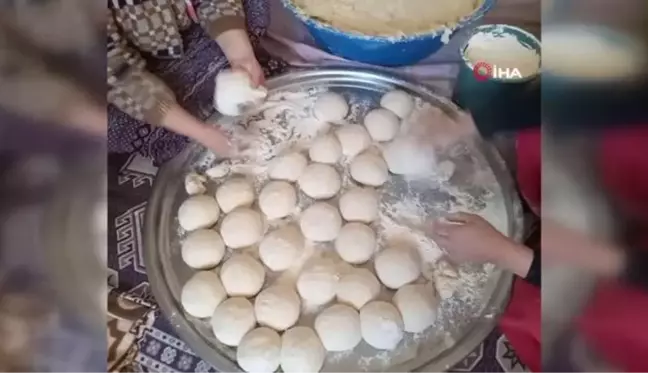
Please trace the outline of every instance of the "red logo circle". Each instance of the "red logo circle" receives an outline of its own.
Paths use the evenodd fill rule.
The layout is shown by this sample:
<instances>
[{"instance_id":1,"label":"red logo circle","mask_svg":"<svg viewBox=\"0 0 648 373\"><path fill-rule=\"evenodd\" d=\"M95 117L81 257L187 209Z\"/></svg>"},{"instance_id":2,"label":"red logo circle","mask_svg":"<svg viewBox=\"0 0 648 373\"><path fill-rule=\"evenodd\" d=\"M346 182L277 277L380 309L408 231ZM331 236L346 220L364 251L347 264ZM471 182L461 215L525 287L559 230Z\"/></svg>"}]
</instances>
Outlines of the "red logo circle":
<instances>
[{"instance_id":1,"label":"red logo circle","mask_svg":"<svg viewBox=\"0 0 648 373\"><path fill-rule=\"evenodd\" d=\"M492 76L492 72L493 70L491 65L485 62L479 62L474 65L473 70L474 77L479 81L483 81L487 80Z\"/></svg>"}]
</instances>

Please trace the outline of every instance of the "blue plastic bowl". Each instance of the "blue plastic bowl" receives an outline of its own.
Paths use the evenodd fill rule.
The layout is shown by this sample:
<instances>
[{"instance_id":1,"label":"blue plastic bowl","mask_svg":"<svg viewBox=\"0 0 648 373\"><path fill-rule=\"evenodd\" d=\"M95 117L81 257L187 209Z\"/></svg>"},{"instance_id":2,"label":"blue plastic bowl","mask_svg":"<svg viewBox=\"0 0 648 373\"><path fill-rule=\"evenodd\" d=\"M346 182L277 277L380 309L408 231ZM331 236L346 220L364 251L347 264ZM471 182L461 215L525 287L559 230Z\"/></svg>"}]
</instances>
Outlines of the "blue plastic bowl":
<instances>
[{"instance_id":1,"label":"blue plastic bowl","mask_svg":"<svg viewBox=\"0 0 648 373\"><path fill-rule=\"evenodd\" d=\"M333 54L349 60L381 66L398 66L411 65L416 63L441 49L448 41L452 33L479 19L493 7L497 0L484 0L481 6L472 14L466 17L451 29L444 28L429 32L398 37L367 36L362 34L342 31L329 24L311 18L293 4L292 0L282 0L283 5L299 19L304 23L315 41L321 48ZM432 1L430 6L434 6Z\"/></svg>"}]
</instances>

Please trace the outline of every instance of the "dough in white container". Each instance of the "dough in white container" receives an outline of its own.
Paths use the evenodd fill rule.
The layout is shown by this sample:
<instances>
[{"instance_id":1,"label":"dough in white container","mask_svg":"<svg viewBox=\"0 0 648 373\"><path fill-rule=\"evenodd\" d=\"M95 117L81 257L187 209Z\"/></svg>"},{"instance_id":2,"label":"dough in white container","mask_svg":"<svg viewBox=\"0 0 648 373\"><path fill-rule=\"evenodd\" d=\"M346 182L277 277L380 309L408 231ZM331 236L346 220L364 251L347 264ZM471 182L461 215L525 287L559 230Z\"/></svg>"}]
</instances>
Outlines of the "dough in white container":
<instances>
[{"instance_id":1,"label":"dough in white container","mask_svg":"<svg viewBox=\"0 0 648 373\"><path fill-rule=\"evenodd\" d=\"M259 195L259 207L268 219L276 219L285 217L294 212L297 202L297 194L294 187L289 183L285 181L271 181L264 186Z\"/></svg>"},{"instance_id":2,"label":"dough in white container","mask_svg":"<svg viewBox=\"0 0 648 373\"><path fill-rule=\"evenodd\" d=\"M196 273L183 285L180 298L182 306L187 313L195 317L202 318L206 318L211 317L218 305L225 299L227 295L223 286L217 274L212 271L201 271Z\"/></svg>"},{"instance_id":3,"label":"dough in white container","mask_svg":"<svg viewBox=\"0 0 648 373\"><path fill-rule=\"evenodd\" d=\"M221 71L216 77L214 99L216 109L222 114L228 116L236 116L240 115L247 109L261 104L267 96L268 92L264 87L254 87L247 72L243 71L235 71L227 69Z\"/></svg>"},{"instance_id":4,"label":"dough in white container","mask_svg":"<svg viewBox=\"0 0 648 373\"><path fill-rule=\"evenodd\" d=\"M318 163L311 163L304 171L298 180L299 187L306 195L314 199L328 199L334 197L339 191L341 187L341 178L337 171L332 166Z\"/></svg>"},{"instance_id":5,"label":"dough in white container","mask_svg":"<svg viewBox=\"0 0 648 373\"><path fill-rule=\"evenodd\" d=\"M344 97L338 93L332 92L325 92L318 97L314 105L314 114L317 119L324 122L336 122L345 118L349 110L349 107Z\"/></svg>"},{"instance_id":6,"label":"dough in white container","mask_svg":"<svg viewBox=\"0 0 648 373\"><path fill-rule=\"evenodd\" d=\"M310 305L321 305L329 302L336 296L336 286L339 278L337 269L335 263L332 259L323 258L318 259L306 266L297 279L297 289L300 296Z\"/></svg>"},{"instance_id":7,"label":"dough in white container","mask_svg":"<svg viewBox=\"0 0 648 373\"><path fill-rule=\"evenodd\" d=\"M342 154L349 159L351 159L365 150L372 144L372 140L365 127L355 124L350 125L345 125L340 127L336 132L337 137L341 145Z\"/></svg>"},{"instance_id":8,"label":"dough in white container","mask_svg":"<svg viewBox=\"0 0 648 373\"><path fill-rule=\"evenodd\" d=\"M373 140L379 142L385 142L394 139L400 128L400 119L392 112L383 108L378 108L370 111L364 118L364 125Z\"/></svg>"},{"instance_id":9,"label":"dough in white container","mask_svg":"<svg viewBox=\"0 0 648 373\"><path fill-rule=\"evenodd\" d=\"M185 177L185 189L188 195L192 195L201 194L205 193L207 189L205 185L207 181L206 177L195 172L189 172Z\"/></svg>"},{"instance_id":10,"label":"dough in white container","mask_svg":"<svg viewBox=\"0 0 648 373\"><path fill-rule=\"evenodd\" d=\"M359 183L370 186L378 187L384 184L388 180L389 174L387 165L381 156L371 153L365 152L354 158L349 167L352 178Z\"/></svg>"},{"instance_id":11,"label":"dough in white container","mask_svg":"<svg viewBox=\"0 0 648 373\"><path fill-rule=\"evenodd\" d=\"M393 303L398 309L403 319L405 332L418 333L422 332L434 323L437 317L438 300L435 295L433 287L420 284L410 284L402 287L396 292L393 298Z\"/></svg>"},{"instance_id":12,"label":"dough in white container","mask_svg":"<svg viewBox=\"0 0 648 373\"><path fill-rule=\"evenodd\" d=\"M348 221L354 221L366 223L370 223L378 218L379 208L379 199L378 195L373 189L367 188L352 188L342 194L339 201L340 212L343 218Z\"/></svg>"},{"instance_id":13,"label":"dough in white container","mask_svg":"<svg viewBox=\"0 0 648 373\"><path fill-rule=\"evenodd\" d=\"M420 266L420 259L417 254L413 249L397 247L390 247L378 253L375 258L374 262L376 273L381 282L387 287L391 289L397 289L404 285L411 283L418 279L421 273Z\"/></svg>"},{"instance_id":14,"label":"dough in white container","mask_svg":"<svg viewBox=\"0 0 648 373\"><path fill-rule=\"evenodd\" d=\"M303 154L296 152L293 152L278 156L270 162L268 174L271 179L276 180L283 180L293 182L298 180L298 179L306 168L308 164L308 160Z\"/></svg>"},{"instance_id":15,"label":"dough in white container","mask_svg":"<svg viewBox=\"0 0 648 373\"><path fill-rule=\"evenodd\" d=\"M404 326L402 318L397 308L390 303L382 301L371 301L359 310L362 336L365 341L374 348L384 350L393 350L399 344L403 337L404 333Z\"/></svg>"},{"instance_id":16,"label":"dough in white container","mask_svg":"<svg viewBox=\"0 0 648 373\"><path fill-rule=\"evenodd\" d=\"M319 137L314 140L309 149L309 156L312 162L327 164L334 164L338 162L342 155L342 147L336 136L332 134L328 134Z\"/></svg>"},{"instance_id":17,"label":"dough in white container","mask_svg":"<svg viewBox=\"0 0 648 373\"><path fill-rule=\"evenodd\" d=\"M326 202L316 202L305 210L301 215L299 222L301 230L306 239L316 242L326 242L335 240L342 226L342 219L337 208Z\"/></svg>"},{"instance_id":18,"label":"dough in white container","mask_svg":"<svg viewBox=\"0 0 648 373\"><path fill-rule=\"evenodd\" d=\"M233 249L238 249L250 246L256 244L262 238L264 231L264 223L260 213L249 208L241 207L234 210L225 216L221 222L220 231L223 240L227 246Z\"/></svg>"},{"instance_id":19,"label":"dough in white container","mask_svg":"<svg viewBox=\"0 0 648 373\"><path fill-rule=\"evenodd\" d=\"M284 271L291 267L300 256L304 246L304 237L299 228L293 224L288 224L277 229L266 235L261 241L259 245L259 255L262 262L272 271Z\"/></svg>"},{"instance_id":20,"label":"dough in white container","mask_svg":"<svg viewBox=\"0 0 648 373\"><path fill-rule=\"evenodd\" d=\"M225 245L220 235L215 230L205 229L200 229L189 233L183 242L181 248L181 255L185 263L189 266L196 269L208 269L216 267L222 259L225 253Z\"/></svg>"},{"instance_id":21,"label":"dough in white container","mask_svg":"<svg viewBox=\"0 0 648 373\"><path fill-rule=\"evenodd\" d=\"M277 332L267 327L259 327L247 333L241 341L236 352L237 360L240 367L247 372L252 373L273 373L279 366L281 355L281 338Z\"/></svg>"},{"instance_id":22,"label":"dough in white container","mask_svg":"<svg viewBox=\"0 0 648 373\"><path fill-rule=\"evenodd\" d=\"M370 301L376 299L380 293L381 286L375 275L369 270L365 268L356 268L341 277L337 284L336 290L336 294L338 302L351 305L358 310Z\"/></svg>"},{"instance_id":23,"label":"dough in white container","mask_svg":"<svg viewBox=\"0 0 648 373\"><path fill-rule=\"evenodd\" d=\"M219 205L224 213L228 213L239 207L247 207L251 206L255 199L254 186L247 180L240 177L236 177L228 180L218 187L216 193L216 200L218 201Z\"/></svg>"},{"instance_id":24,"label":"dough in white container","mask_svg":"<svg viewBox=\"0 0 648 373\"><path fill-rule=\"evenodd\" d=\"M353 264L361 264L367 262L374 254L377 244L376 235L373 229L363 223L351 222L342 227L335 241L334 246L337 252L342 259L348 263Z\"/></svg>"},{"instance_id":25,"label":"dough in white container","mask_svg":"<svg viewBox=\"0 0 648 373\"><path fill-rule=\"evenodd\" d=\"M405 92L401 90L393 90L383 95L380 101L380 105L384 108L390 111L400 118L404 119L408 117L412 111L414 107L414 100L412 96Z\"/></svg>"},{"instance_id":26,"label":"dough in white container","mask_svg":"<svg viewBox=\"0 0 648 373\"><path fill-rule=\"evenodd\" d=\"M328 351L335 352L350 350L356 347L362 339L359 312L349 306L341 304L335 304L325 309L316 317L314 326L316 331L320 338L323 345Z\"/></svg>"},{"instance_id":27,"label":"dough in white container","mask_svg":"<svg viewBox=\"0 0 648 373\"><path fill-rule=\"evenodd\" d=\"M291 287L284 285L273 285L261 291L256 297L254 303L255 314L258 323L263 326L266 326L278 331L283 331L291 327L297 322L300 315L301 302L299 296Z\"/></svg>"},{"instance_id":28,"label":"dough in white container","mask_svg":"<svg viewBox=\"0 0 648 373\"><path fill-rule=\"evenodd\" d=\"M303 326L297 326L285 331L282 336L281 360L280 365L284 373L298 373L319 372L323 365L326 356L326 352L318 336L312 328Z\"/></svg>"},{"instance_id":29,"label":"dough in white container","mask_svg":"<svg viewBox=\"0 0 648 373\"><path fill-rule=\"evenodd\" d=\"M252 303L244 297L233 297L225 300L217 307L211 319L212 330L216 338L222 343L228 346L234 347L238 346L243 336L253 329L256 324L256 320Z\"/></svg>"},{"instance_id":30,"label":"dough in white container","mask_svg":"<svg viewBox=\"0 0 648 373\"><path fill-rule=\"evenodd\" d=\"M210 196L202 195L198 195L190 197L183 202L179 208L178 213L178 220L181 227L187 231L192 231L198 229L211 227L217 222L220 215L220 209L216 200Z\"/></svg>"},{"instance_id":31,"label":"dough in white container","mask_svg":"<svg viewBox=\"0 0 648 373\"><path fill-rule=\"evenodd\" d=\"M251 297L257 294L261 289L265 281L265 269L261 263L247 254L242 253L233 255L223 263L220 272L220 279L227 294L232 297Z\"/></svg>"}]
</instances>

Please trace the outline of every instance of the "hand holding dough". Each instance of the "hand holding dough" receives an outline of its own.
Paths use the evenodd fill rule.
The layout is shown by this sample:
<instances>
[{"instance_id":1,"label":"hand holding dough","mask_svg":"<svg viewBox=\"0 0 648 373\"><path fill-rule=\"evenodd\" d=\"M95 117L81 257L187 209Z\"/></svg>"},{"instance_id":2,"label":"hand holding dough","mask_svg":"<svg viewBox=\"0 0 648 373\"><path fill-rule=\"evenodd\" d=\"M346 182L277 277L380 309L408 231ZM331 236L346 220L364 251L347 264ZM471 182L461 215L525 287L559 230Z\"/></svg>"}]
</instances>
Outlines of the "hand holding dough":
<instances>
[{"instance_id":1,"label":"hand holding dough","mask_svg":"<svg viewBox=\"0 0 648 373\"><path fill-rule=\"evenodd\" d=\"M241 115L246 108L261 104L267 95L267 90L262 87L254 88L248 74L243 71L223 70L216 76L215 102L215 106L220 113L229 116L236 116Z\"/></svg>"}]
</instances>

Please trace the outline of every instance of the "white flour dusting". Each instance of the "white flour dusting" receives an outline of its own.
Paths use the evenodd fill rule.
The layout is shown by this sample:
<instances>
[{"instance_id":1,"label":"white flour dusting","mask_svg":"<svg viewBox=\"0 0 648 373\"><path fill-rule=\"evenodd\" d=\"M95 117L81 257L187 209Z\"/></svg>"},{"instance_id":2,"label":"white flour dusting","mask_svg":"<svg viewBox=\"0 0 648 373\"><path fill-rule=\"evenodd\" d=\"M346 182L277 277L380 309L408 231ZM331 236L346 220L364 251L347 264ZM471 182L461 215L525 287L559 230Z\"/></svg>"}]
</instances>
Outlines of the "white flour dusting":
<instances>
[{"instance_id":1,"label":"white flour dusting","mask_svg":"<svg viewBox=\"0 0 648 373\"><path fill-rule=\"evenodd\" d=\"M384 371L396 366L421 366L445 349L452 347L482 312L492 289L488 290L489 279L496 274L495 267L462 265L454 271L436 266L445 254L433 240L425 236L426 222L455 211L485 212L489 220L505 232L508 225L500 190L485 161L472 154L469 145L461 143L442 153L428 155L440 162L450 161L457 167L451 176L436 172L411 180L395 176L384 186L378 189L381 193L380 218L372 224L378 235L379 250L389 243L404 242L417 247L423 264L423 275L418 281L434 283L439 293L447 297L441 301L437 322L423 333L415 335L407 334L403 342L394 351L377 351L362 342L355 350L328 354L325 371ZM303 92L283 92L271 95L263 109L248 116L245 121L228 127L230 131L239 132L246 127L249 150L246 160L226 161L230 167L230 175L244 175L254 182L257 193L267 181L267 163L278 154L293 150L305 150L316 135L335 129L316 121L312 114L312 107L320 90L311 89ZM265 286L275 283L294 284L302 268L316 257L332 257L338 262L340 276L353 267L340 259L330 243L321 244L307 243L302 256L292 268L278 275L269 273ZM360 123L368 110L376 106L374 98L345 94L351 109L346 122L353 124ZM407 125L408 130L441 118L440 110L431 110L431 105L417 100L415 111ZM292 216L265 224L268 230L296 221L299 214L313 202L300 191L297 211ZM310 325L322 307L314 307L304 304L299 325ZM348 159L335 166L341 174L343 190L355 185L347 170ZM203 173L218 163L213 155L206 155L198 163L194 171ZM218 184L228 178L209 181L208 193L212 193ZM379 299L390 300L394 292L384 288ZM256 248L250 248L249 253L257 257ZM373 263L362 265L373 271ZM330 202L337 206L337 197ZM381 151L375 145L371 151ZM214 340L208 331L206 337Z\"/></svg>"}]
</instances>

